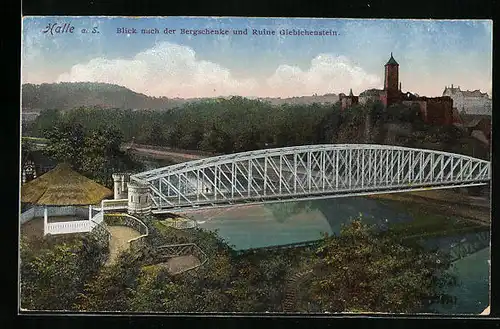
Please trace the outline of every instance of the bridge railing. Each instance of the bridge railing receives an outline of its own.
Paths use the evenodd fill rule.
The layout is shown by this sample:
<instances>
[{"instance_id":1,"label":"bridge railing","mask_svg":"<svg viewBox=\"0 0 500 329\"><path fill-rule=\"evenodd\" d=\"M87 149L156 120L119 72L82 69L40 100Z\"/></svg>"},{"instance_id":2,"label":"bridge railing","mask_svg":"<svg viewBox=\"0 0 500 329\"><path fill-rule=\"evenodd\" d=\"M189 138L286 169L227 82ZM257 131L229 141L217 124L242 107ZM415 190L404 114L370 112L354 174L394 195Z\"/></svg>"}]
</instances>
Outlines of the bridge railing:
<instances>
[{"instance_id":1,"label":"bridge railing","mask_svg":"<svg viewBox=\"0 0 500 329\"><path fill-rule=\"evenodd\" d=\"M371 186L352 185L348 187L340 187L336 189L332 189L304 191L298 191L294 193L268 194L264 194L264 188L255 188L249 193L245 191L244 196L236 195L231 195L231 191L220 191L217 195L214 193L203 193L203 195L192 193L182 195L182 197L176 196L164 196L162 198L155 194L151 195L154 205L154 212L158 212L162 210L181 208L193 208L226 204L246 203L250 204L258 202L274 202L298 200L330 197L346 195L360 195L384 193L397 192L404 192L435 189L453 188L463 186L485 185L475 181L465 181L453 180L455 181L436 182L434 185L428 182L418 183L404 183L397 185L384 184Z\"/></svg>"},{"instance_id":2,"label":"bridge railing","mask_svg":"<svg viewBox=\"0 0 500 329\"><path fill-rule=\"evenodd\" d=\"M370 144L322 144L320 145L308 145L269 149L263 149L238 153L215 156L209 158L186 162L182 164L165 167L134 175L138 179L147 179L154 177L158 174L171 172L174 170L178 172L184 169L194 168L202 166L203 167L226 163L230 163L236 160L248 161L249 160L262 160L268 157L285 156L289 156L314 152L333 152L337 153L342 152L376 152L379 159L381 152L397 152L409 154L409 153L416 154L425 153L425 155L434 155L461 158L465 160L483 161L485 160L476 159L468 156L433 150L419 149L397 146Z\"/></svg>"}]
</instances>

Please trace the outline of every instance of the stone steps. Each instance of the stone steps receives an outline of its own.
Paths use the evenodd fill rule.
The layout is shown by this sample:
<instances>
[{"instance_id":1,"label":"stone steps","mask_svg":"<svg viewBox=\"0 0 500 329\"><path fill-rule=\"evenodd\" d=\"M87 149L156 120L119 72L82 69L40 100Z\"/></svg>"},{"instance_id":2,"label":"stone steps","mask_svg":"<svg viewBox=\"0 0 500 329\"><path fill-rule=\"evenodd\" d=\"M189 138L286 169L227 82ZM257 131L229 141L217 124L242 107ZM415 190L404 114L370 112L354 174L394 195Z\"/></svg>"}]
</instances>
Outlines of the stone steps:
<instances>
[{"instance_id":1,"label":"stone steps","mask_svg":"<svg viewBox=\"0 0 500 329\"><path fill-rule=\"evenodd\" d=\"M309 270L302 271L294 274L294 275L287 279L285 287L285 297L282 304L283 310L285 312L294 312L297 301L297 290L299 286L313 271L312 269L307 269Z\"/></svg>"}]
</instances>

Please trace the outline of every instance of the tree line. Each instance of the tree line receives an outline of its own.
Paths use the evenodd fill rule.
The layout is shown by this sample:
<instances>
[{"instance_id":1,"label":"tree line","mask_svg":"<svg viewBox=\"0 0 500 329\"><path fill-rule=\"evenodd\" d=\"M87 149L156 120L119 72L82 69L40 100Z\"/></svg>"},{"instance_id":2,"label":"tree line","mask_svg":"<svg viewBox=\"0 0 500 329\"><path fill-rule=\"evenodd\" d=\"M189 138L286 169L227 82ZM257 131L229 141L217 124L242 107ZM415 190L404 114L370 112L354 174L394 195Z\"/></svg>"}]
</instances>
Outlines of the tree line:
<instances>
[{"instance_id":1,"label":"tree line","mask_svg":"<svg viewBox=\"0 0 500 329\"><path fill-rule=\"evenodd\" d=\"M26 124L23 129L23 134L38 137L46 137L49 130L59 123L65 123L69 125L81 125L84 130L92 131L101 127L118 131L124 141L134 141L138 143L217 153L232 153L265 148L330 143L374 143L426 148L472 155L485 158L486 154L471 149L471 142L464 132L453 126L429 126L421 120L418 108L398 105L385 109L380 102L372 102L347 109L342 111L339 104L289 104L273 105L267 102L239 97L233 97L229 99L213 99L185 104L181 107L165 111L131 110L88 108L79 108L67 111L53 110L46 110L33 122ZM401 133L391 129L395 125L404 128L408 132Z\"/></svg>"}]
</instances>

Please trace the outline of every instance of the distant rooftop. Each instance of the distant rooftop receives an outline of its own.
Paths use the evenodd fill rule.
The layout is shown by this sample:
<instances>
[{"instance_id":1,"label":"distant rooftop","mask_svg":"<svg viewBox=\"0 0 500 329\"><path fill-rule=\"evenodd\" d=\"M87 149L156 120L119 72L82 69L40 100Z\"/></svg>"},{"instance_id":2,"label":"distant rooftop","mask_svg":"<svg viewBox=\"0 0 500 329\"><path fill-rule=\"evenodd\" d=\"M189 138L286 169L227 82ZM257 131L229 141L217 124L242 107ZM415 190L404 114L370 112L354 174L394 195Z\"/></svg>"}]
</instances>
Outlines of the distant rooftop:
<instances>
[{"instance_id":1,"label":"distant rooftop","mask_svg":"<svg viewBox=\"0 0 500 329\"><path fill-rule=\"evenodd\" d=\"M461 91L460 86L454 87L452 83L451 87L446 86L444 91L443 92L444 95L446 92L450 92L452 94L460 94L460 93L465 97L488 97L488 95L486 92L482 92L478 89L472 91L468 90L462 90Z\"/></svg>"}]
</instances>

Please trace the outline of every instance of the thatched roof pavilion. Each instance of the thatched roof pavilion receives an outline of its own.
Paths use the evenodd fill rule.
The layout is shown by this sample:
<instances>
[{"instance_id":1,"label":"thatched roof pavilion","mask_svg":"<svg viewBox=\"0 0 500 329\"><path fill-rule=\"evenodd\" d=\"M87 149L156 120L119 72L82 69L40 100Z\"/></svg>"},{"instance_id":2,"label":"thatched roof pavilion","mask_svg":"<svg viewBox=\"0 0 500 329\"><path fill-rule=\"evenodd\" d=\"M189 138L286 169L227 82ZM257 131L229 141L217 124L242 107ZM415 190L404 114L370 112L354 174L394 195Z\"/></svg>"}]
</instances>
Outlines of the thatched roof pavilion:
<instances>
[{"instance_id":1,"label":"thatched roof pavilion","mask_svg":"<svg viewBox=\"0 0 500 329\"><path fill-rule=\"evenodd\" d=\"M54 169L23 185L21 189L21 201L37 205L57 206L82 205L89 205L96 204L107 197L112 196L113 192L109 189L72 170L70 166L66 164L59 164Z\"/></svg>"},{"instance_id":2,"label":"thatched roof pavilion","mask_svg":"<svg viewBox=\"0 0 500 329\"><path fill-rule=\"evenodd\" d=\"M31 181L21 186L21 202L28 203L38 206L44 206L44 230L46 234L48 212L46 207L81 206L89 205L89 221L92 217L92 205L97 204L106 198L113 195L113 191L76 172L67 164L58 164L55 168Z\"/></svg>"}]
</instances>

